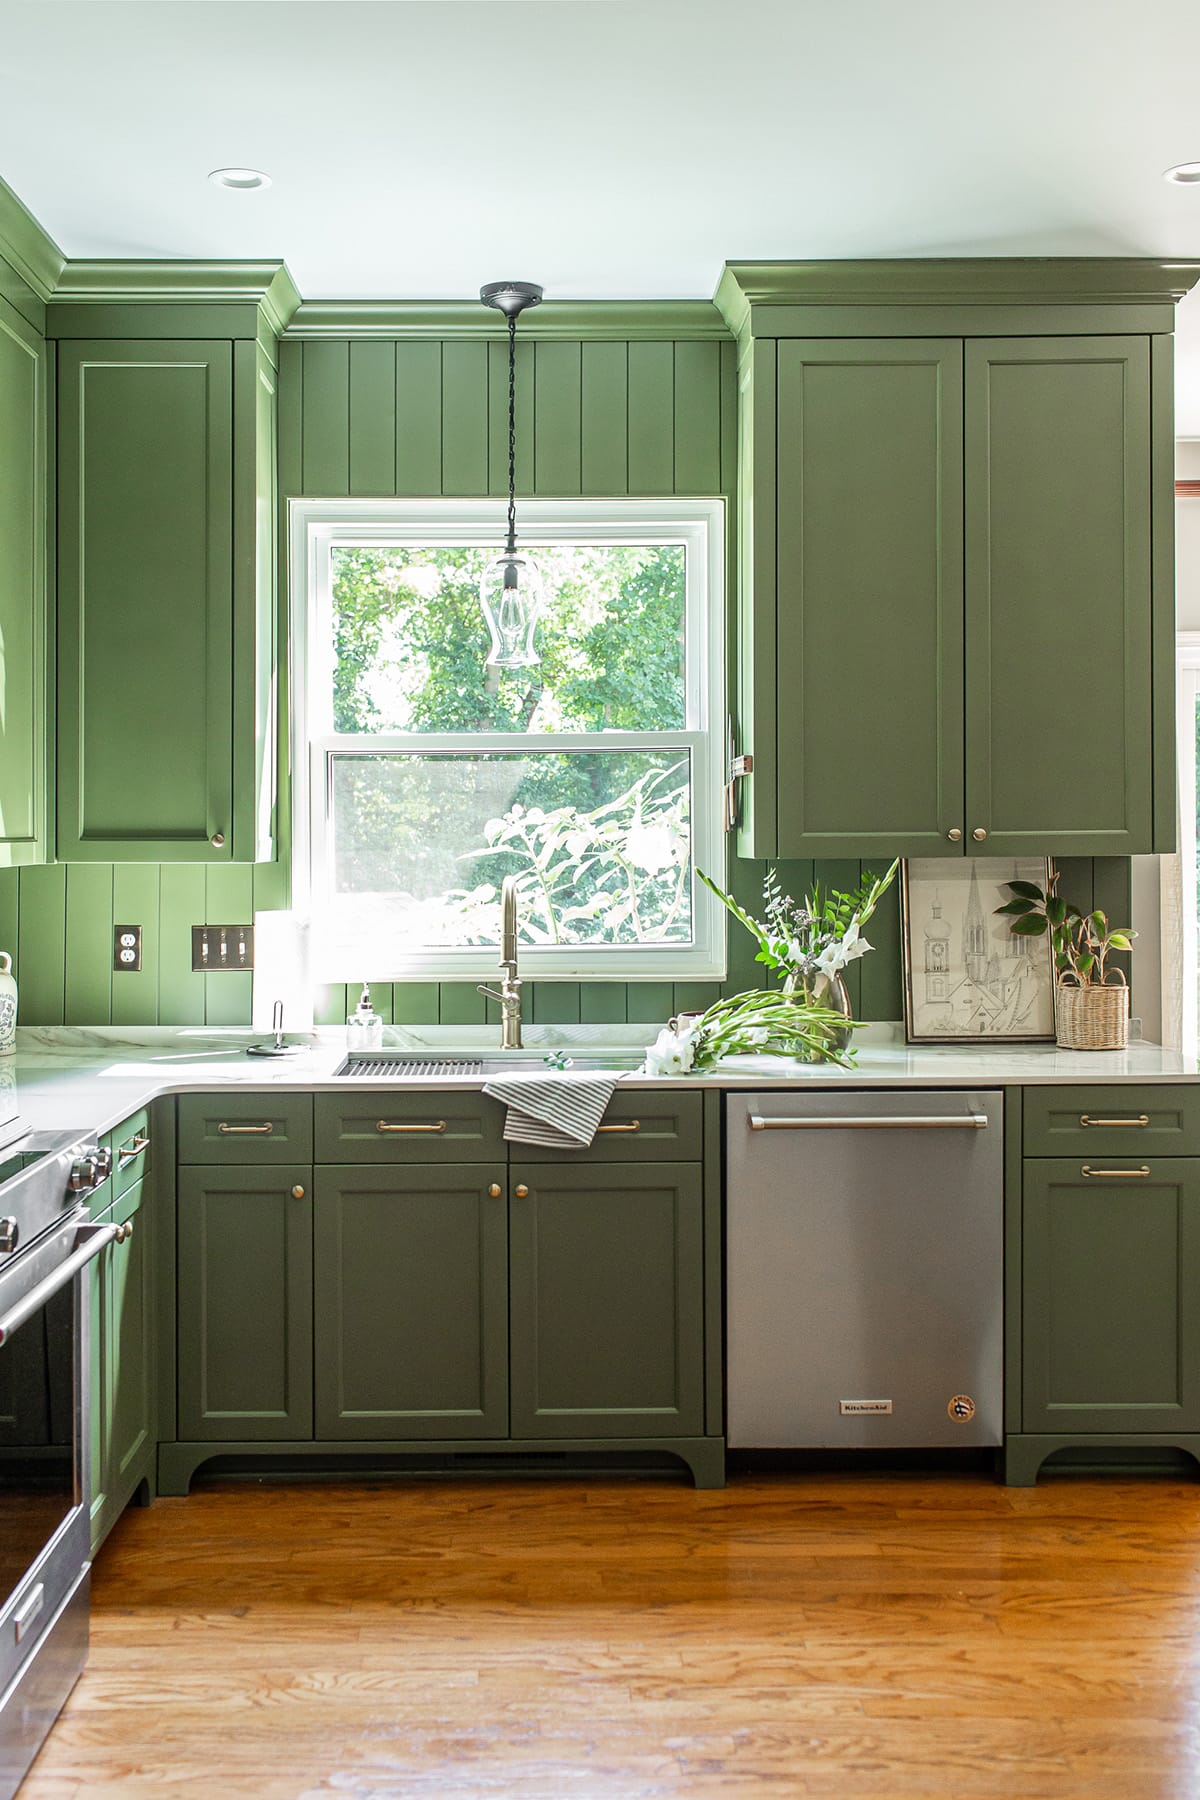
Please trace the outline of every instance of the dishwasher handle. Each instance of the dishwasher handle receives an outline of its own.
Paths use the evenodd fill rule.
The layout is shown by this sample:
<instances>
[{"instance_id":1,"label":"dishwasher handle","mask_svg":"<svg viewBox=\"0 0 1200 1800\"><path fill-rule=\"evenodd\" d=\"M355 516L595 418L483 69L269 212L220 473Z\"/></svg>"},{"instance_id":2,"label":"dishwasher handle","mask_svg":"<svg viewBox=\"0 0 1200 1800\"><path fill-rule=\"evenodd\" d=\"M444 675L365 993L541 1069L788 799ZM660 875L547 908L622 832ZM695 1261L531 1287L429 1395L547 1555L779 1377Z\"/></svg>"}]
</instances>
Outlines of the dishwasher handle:
<instances>
[{"instance_id":1,"label":"dishwasher handle","mask_svg":"<svg viewBox=\"0 0 1200 1800\"><path fill-rule=\"evenodd\" d=\"M987 1128L989 1121L986 1114L943 1115L851 1116L774 1117L751 1113L748 1117L749 1128L754 1131L775 1130L929 1129L936 1130L964 1129L979 1130Z\"/></svg>"}]
</instances>

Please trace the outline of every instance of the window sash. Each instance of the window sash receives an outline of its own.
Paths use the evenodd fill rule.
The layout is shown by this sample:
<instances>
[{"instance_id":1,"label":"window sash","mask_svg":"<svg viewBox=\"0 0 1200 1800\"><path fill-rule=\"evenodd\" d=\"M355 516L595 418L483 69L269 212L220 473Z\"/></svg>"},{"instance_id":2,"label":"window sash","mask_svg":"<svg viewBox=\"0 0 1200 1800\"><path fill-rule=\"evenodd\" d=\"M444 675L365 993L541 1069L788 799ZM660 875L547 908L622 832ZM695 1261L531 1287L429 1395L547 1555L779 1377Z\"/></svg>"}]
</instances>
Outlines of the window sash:
<instances>
[{"instance_id":1,"label":"window sash","mask_svg":"<svg viewBox=\"0 0 1200 1800\"><path fill-rule=\"evenodd\" d=\"M295 907L312 913L313 979L334 982L373 979L474 979L493 976L498 952L489 946L413 949L401 944L339 952L323 917L330 885L316 882L312 871L330 868L330 805L333 759L338 754L464 755L686 750L691 758L692 900L693 938L690 944L521 947L521 971L529 977L664 981L723 977L726 970L725 911L694 874L698 866L719 874L724 865L722 740L718 722L724 717L723 612L723 501L595 501L521 502L520 540L533 548L539 543L685 544L685 730L536 733L338 733L332 730L333 655L331 550L355 545L499 543L505 511L498 501L291 501L292 592L308 599L296 612L293 631L293 891Z\"/></svg>"}]
</instances>

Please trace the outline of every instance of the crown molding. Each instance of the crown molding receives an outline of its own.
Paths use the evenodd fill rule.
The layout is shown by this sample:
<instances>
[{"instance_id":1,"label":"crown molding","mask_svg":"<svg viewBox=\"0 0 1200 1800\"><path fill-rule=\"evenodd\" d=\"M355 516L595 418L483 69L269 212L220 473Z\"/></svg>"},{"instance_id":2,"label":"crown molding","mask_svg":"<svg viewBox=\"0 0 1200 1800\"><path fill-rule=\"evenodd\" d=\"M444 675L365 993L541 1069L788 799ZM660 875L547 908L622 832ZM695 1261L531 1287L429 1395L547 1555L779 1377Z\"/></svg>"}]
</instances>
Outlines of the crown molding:
<instances>
[{"instance_id":1,"label":"crown molding","mask_svg":"<svg viewBox=\"0 0 1200 1800\"><path fill-rule=\"evenodd\" d=\"M301 304L301 296L283 261L209 261L112 259L81 259L68 262L51 296L56 305L111 305L131 302L161 304L246 304L258 306L271 330L281 335Z\"/></svg>"},{"instance_id":2,"label":"crown molding","mask_svg":"<svg viewBox=\"0 0 1200 1800\"><path fill-rule=\"evenodd\" d=\"M1174 305L1200 280L1200 261L1165 261L1135 258L969 258L725 263L713 301L732 333L741 336L749 326L754 308L782 305L832 306L885 305L1155 305Z\"/></svg>"},{"instance_id":3,"label":"crown molding","mask_svg":"<svg viewBox=\"0 0 1200 1800\"><path fill-rule=\"evenodd\" d=\"M503 335L504 327L476 301L305 300L300 305L285 332L287 339L489 339ZM646 300L550 301L522 314L519 331L522 339L605 340L728 339L729 332L714 304L703 300Z\"/></svg>"},{"instance_id":4,"label":"crown molding","mask_svg":"<svg viewBox=\"0 0 1200 1800\"><path fill-rule=\"evenodd\" d=\"M0 254L43 303L50 298L66 264L64 254L6 183L0 180Z\"/></svg>"}]
</instances>

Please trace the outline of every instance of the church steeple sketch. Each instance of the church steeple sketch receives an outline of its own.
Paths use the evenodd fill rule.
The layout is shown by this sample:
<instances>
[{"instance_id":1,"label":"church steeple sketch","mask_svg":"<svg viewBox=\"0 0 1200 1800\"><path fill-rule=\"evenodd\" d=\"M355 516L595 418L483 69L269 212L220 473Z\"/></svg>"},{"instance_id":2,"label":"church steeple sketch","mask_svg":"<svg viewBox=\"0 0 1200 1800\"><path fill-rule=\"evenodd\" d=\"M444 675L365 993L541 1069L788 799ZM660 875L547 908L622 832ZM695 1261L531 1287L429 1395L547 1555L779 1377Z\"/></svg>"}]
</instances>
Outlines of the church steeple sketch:
<instances>
[{"instance_id":1,"label":"church steeple sketch","mask_svg":"<svg viewBox=\"0 0 1200 1800\"><path fill-rule=\"evenodd\" d=\"M911 1030L917 1039L1053 1039L1053 982L1047 939L1014 935L996 908L1011 896L1005 883L1014 879L1045 880L1045 863L1028 859L989 859L985 866L915 858L908 863L908 892Z\"/></svg>"}]
</instances>

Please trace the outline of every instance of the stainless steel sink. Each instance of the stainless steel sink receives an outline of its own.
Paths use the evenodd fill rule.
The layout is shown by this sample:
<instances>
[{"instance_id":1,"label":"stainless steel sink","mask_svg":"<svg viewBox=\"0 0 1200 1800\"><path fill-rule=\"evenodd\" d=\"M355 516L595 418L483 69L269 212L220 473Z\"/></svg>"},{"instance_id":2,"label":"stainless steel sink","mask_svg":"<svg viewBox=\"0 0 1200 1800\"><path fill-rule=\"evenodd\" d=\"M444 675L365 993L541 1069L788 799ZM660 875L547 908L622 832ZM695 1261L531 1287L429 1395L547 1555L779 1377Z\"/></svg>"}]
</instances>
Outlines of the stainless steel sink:
<instances>
[{"instance_id":1,"label":"stainless steel sink","mask_svg":"<svg viewBox=\"0 0 1200 1800\"><path fill-rule=\"evenodd\" d=\"M556 1066L541 1050L500 1052L475 1056L433 1056L384 1050L353 1052L333 1071L335 1077L380 1082L466 1078L482 1079L509 1073L551 1072ZM565 1051L571 1070L627 1072L640 1068L645 1052L633 1049L608 1051Z\"/></svg>"}]
</instances>

